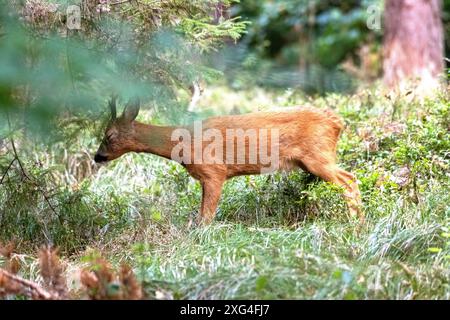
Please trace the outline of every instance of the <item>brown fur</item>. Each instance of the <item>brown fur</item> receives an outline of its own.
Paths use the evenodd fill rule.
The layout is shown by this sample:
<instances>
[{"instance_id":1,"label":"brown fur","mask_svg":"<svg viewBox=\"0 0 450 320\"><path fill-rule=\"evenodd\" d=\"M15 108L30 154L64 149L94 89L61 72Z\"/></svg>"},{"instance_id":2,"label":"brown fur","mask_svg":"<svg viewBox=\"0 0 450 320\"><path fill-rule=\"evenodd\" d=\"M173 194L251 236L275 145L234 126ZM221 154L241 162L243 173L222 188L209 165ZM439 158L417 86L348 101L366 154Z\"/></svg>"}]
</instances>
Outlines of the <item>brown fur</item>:
<instances>
[{"instance_id":1,"label":"brown fur","mask_svg":"<svg viewBox=\"0 0 450 320\"><path fill-rule=\"evenodd\" d=\"M343 187L351 215L357 214L362 221L363 216L360 210L360 195L355 176L336 165L336 146L343 127L341 119L332 111L312 108L299 108L294 111L288 112L267 112L225 116L206 119L202 122L203 130L214 128L219 130L224 138L226 129L279 129L279 157L281 170L290 170L299 167L325 180ZM106 138L100 147L98 153L107 161L114 159L129 151L153 153L171 160L171 151L179 141L171 141L171 135L175 127L164 127L148 125L133 121L138 112L127 107L122 117L114 121L106 131ZM209 223L213 220L224 182L233 177L242 175L259 174L264 166L259 160L254 164L249 164L248 155L249 142L247 137L245 141L245 150L237 150L238 146L237 141L232 142L238 152L246 152L245 164L187 164L181 163L187 170L191 176L200 181L203 190L200 214L200 222ZM225 138L223 143L224 159L227 152ZM210 143L206 140L202 145L203 149ZM193 127L186 127L189 131L193 133ZM259 152L260 143L257 147Z\"/></svg>"}]
</instances>

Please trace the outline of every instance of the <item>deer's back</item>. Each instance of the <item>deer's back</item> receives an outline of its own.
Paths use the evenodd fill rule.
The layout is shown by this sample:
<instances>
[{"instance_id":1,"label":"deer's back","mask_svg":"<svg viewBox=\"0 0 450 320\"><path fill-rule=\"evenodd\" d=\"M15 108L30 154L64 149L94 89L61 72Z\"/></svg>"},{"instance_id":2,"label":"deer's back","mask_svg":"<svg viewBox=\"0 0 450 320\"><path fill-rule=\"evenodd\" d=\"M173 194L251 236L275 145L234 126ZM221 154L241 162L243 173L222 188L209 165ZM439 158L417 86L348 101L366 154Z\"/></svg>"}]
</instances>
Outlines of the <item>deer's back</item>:
<instances>
[{"instance_id":1,"label":"deer's back","mask_svg":"<svg viewBox=\"0 0 450 320\"><path fill-rule=\"evenodd\" d=\"M191 165L187 168L193 176L225 174L227 178L240 175L261 173L262 169L267 166L267 158L264 162L261 158L268 149L270 153L276 149L278 153L278 169L288 170L301 165L301 160L304 155L319 153L326 153L334 156L338 139L343 127L342 120L332 110L309 108L300 108L285 112L261 112L238 115L233 115L209 118L203 121L203 130L214 129L223 136L223 164L213 164ZM250 155L255 136L257 155L253 160ZM238 155L244 156L244 163L238 161ZM203 142L204 148L209 145L210 141ZM263 151L260 146L266 142L266 147ZM271 136L276 130L277 136ZM266 134L267 140L261 140Z\"/></svg>"}]
</instances>

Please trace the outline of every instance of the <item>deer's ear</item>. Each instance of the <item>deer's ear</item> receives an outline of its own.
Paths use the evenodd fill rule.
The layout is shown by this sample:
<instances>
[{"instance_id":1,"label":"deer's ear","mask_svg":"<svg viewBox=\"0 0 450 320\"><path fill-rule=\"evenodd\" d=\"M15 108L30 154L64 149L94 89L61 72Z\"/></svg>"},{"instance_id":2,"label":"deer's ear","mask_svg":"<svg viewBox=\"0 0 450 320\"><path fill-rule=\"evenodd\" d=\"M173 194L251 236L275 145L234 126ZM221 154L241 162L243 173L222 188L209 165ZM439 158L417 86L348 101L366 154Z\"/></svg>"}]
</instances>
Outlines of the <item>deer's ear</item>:
<instances>
[{"instance_id":1,"label":"deer's ear","mask_svg":"<svg viewBox=\"0 0 450 320\"><path fill-rule=\"evenodd\" d=\"M122 116L123 120L128 121L126 122L131 122L136 119L136 118L139 113L140 107L140 103L139 99L136 98L129 101L125 107L124 111Z\"/></svg>"},{"instance_id":2,"label":"deer's ear","mask_svg":"<svg viewBox=\"0 0 450 320\"><path fill-rule=\"evenodd\" d=\"M117 116L116 107L116 96L113 95L109 101L109 106L111 114L112 121L113 120L115 120Z\"/></svg>"}]
</instances>

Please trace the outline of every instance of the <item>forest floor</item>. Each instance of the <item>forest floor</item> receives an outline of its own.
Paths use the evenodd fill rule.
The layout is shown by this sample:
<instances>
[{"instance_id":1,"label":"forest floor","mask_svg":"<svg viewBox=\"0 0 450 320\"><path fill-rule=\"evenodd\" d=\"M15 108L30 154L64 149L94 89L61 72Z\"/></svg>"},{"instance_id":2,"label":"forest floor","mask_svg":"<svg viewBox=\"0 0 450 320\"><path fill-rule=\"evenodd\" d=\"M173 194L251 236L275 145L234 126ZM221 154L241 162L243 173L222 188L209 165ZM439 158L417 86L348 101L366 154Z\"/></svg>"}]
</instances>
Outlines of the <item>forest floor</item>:
<instances>
[{"instance_id":1,"label":"forest floor","mask_svg":"<svg viewBox=\"0 0 450 320\"><path fill-rule=\"evenodd\" d=\"M243 112L279 106L308 105L334 108L343 118L347 126L338 145L339 164L358 176L367 222L362 228L357 220L349 218L340 189L300 171L270 175L235 178L226 184L215 222L207 227L192 227L189 222L199 209L201 188L179 165L151 155L131 154L102 167L96 167L89 156L99 143L90 136L79 137L70 147L60 143L48 149L34 149L34 159L22 157L23 165L42 181L53 186L52 209L40 193L24 182L20 187L0 188L1 216L0 240L16 240L22 264L19 274L37 282L41 281L33 252L44 243L52 242L59 247L66 269L70 289L75 293L79 288L78 272L95 256L100 254L114 265L125 263L131 265L149 298L170 299L450 299L450 101L446 92L432 99L421 101L410 95L398 98L389 97L374 89L361 90L353 95L330 94L324 97L308 98L294 92L272 93L260 89L238 92L223 87L207 88L198 107L209 112L206 106L216 106L210 113L223 114L237 108ZM139 119L147 122L149 116L144 113Z\"/></svg>"}]
</instances>

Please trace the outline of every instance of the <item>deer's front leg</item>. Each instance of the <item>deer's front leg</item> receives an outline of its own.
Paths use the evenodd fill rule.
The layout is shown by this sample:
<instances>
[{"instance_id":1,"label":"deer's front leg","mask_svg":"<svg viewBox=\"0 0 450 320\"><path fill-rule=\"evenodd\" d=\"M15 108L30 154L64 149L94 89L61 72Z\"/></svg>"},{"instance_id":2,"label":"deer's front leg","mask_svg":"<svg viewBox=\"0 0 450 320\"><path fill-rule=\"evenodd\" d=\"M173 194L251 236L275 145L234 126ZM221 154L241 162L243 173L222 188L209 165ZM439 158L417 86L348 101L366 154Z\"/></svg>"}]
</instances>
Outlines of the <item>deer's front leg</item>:
<instances>
[{"instance_id":1,"label":"deer's front leg","mask_svg":"<svg viewBox=\"0 0 450 320\"><path fill-rule=\"evenodd\" d=\"M200 215L198 219L198 223L201 224L206 225L211 223L215 216L216 210L220 197L224 181L222 180L210 179L212 180L205 180L201 182L202 188L202 201Z\"/></svg>"}]
</instances>

